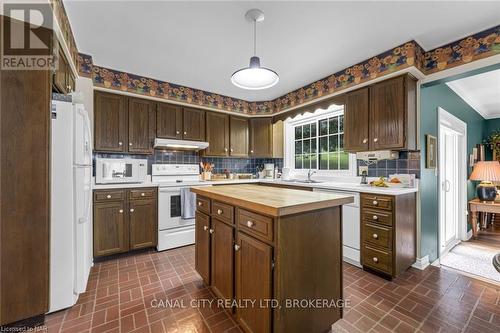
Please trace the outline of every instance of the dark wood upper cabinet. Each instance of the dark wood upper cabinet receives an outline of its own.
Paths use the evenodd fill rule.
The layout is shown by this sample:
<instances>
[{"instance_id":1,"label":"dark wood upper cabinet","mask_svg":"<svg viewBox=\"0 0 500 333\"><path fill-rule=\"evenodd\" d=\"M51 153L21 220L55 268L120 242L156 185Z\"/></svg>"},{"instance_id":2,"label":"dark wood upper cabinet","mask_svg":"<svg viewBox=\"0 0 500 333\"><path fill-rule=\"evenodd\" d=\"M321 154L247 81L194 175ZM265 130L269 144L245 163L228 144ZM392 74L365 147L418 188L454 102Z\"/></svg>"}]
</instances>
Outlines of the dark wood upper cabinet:
<instances>
[{"instance_id":1,"label":"dark wood upper cabinet","mask_svg":"<svg viewBox=\"0 0 500 333\"><path fill-rule=\"evenodd\" d=\"M128 243L128 229L126 215L126 207L125 202L121 201L116 202L94 203L93 230L94 257L114 254L128 251L129 246Z\"/></svg>"},{"instance_id":2,"label":"dark wood upper cabinet","mask_svg":"<svg viewBox=\"0 0 500 333\"><path fill-rule=\"evenodd\" d=\"M157 103L156 124L156 135L158 138L175 139L182 139L183 124L182 111L182 107L166 103Z\"/></svg>"},{"instance_id":3,"label":"dark wood upper cabinet","mask_svg":"<svg viewBox=\"0 0 500 333\"><path fill-rule=\"evenodd\" d=\"M236 300L252 299L257 301L257 305L262 300L267 300L272 298L272 247L241 232L237 232L236 244L240 247L236 253L236 267L235 280ZM246 332L271 332L271 307L240 307L236 308L236 317Z\"/></svg>"},{"instance_id":4,"label":"dark wood upper cabinet","mask_svg":"<svg viewBox=\"0 0 500 333\"><path fill-rule=\"evenodd\" d=\"M157 242L158 229L157 226L157 199L148 199L146 200L131 200L129 204L130 242L130 249L132 250L156 246Z\"/></svg>"},{"instance_id":5,"label":"dark wood upper cabinet","mask_svg":"<svg viewBox=\"0 0 500 333\"><path fill-rule=\"evenodd\" d=\"M210 235L209 231L210 227L210 217L201 212L197 211L195 221L195 266L196 270L200 275L206 284L209 285L210 283Z\"/></svg>"},{"instance_id":6,"label":"dark wood upper cabinet","mask_svg":"<svg viewBox=\"0 0 500 333\"><path fill-rule=\"evenodd\" d=\"M184 107L183 110L183 140L204 141L205 139L205 111L197 109Z\"/></svg>"},{"instance_id":7,"label":"dark wood upper cabinet","mask_svg":"<svg viewBox=\"0 0 500 333\"><path fill-rule=\"evenodd\" d=\"M233 261L232 261L234 249L233 232L233 227L212 217L212 222L211 257L211 285L217 297L224 299L233 299Z\"/></svg>"},{"instance_id":8,"label":"dark wood upper cabinet","mask_svg":"<svg viewBox=\"0 0 500 333\"><path fill-rule=\"evenodd\" d=\"M344 149L351 152L364 151L369 150L369 92L369 88L364 88L348 93L347 92L346 97L344 113Z\"/></svg>"},{"instance_id":9,"label":"dark wood upper cabinet","mask_svg":"<svg viewBox=\"0 0 500 333\"><path fill-rule=\"evenodd\" d=\"M254 118L249 120L249 136L250 140L249 151L249 156L251 157L272 158L273 139L272 126L272 118Z\"/></svg>"},{"instance_id":10,"label":"dark wood upper cabinet","mask_svg":"<svg viewBox=\"0 0 500 333\"><path fill-rule=\"evenodd\" d=\"M207 112L206 117L206 141L209 143L209 147L203 152L207 156L224 156L224 157L229 155L229 146L230 142L229 131L229 117L227 114L212 112Z\"/></svg>"},{"instance_id":11,"label":"dark wood upper cabinet","mask_svg":"<svg viewBox=\"0 0 500 333\"><path fill-rule=\"evenodd\" d=\"M68 68L64 54L61 48L59 46L58 57L58 66L57 70L54 74L53 79L53 84L55 88L55 90L59 92L64 94L68 93L67 78L67 72Z\"/></svg>"},{"instance_id":12,"label":"dark wood upper cabinet","mask_svg":"<svg viewBox=\"0 0 500 333\"><path fill-rule=\"evenodd\" d=\"M154 109L154 104L148 100L136 98L128 98L128 150L130 153L149 154L153 153L153 143L155 135L156 119Z\"/></svg>"},{"instance_id":13,"label":"dark wood upper cabinet","mask_svg":"<svg viewBox=\"0 0 500 333\"><path fill-rule=\"evenodd\" d=\"M127 152L127 131L126 96L98 91L94 91L94 150L97 151L120 152Z\"/></svg>"},{"instance_id":14,"label":"dark wood upper cabinet","mask_svg":"<svg viewBox=\"0 0 500 333\"><path fill-rule=\"evenodd\" d=\"M249 138L248 119L237 117L230 116L230 121L230 156L239 157L247 157L249 150Z\"/></svg>"}]
</instances>

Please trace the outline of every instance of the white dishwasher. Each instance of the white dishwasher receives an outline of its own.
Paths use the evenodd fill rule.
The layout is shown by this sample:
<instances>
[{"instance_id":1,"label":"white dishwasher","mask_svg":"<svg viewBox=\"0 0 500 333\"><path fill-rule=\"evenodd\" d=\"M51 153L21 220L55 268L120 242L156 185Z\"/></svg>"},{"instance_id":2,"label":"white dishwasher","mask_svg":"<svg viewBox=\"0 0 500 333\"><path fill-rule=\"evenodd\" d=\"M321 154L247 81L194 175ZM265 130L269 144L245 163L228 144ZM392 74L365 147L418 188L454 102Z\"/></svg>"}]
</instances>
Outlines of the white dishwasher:
<instances>
[{"instance_id":1,"label":"white dishwasher","mask_svg":"<svg viewBox=\"0 0 500 333\"><path fill-rule=\"evenodd\" d=\"M360 197L359 193L336 190L332 190L315 188L314 191L319 192L330 193L342 195L352 195L354 198L354 202L349 204L343 205L342 218L342 229L343 251L343 260L351 264L361 267L360 260Z\"/></svg>"}]
</instances>

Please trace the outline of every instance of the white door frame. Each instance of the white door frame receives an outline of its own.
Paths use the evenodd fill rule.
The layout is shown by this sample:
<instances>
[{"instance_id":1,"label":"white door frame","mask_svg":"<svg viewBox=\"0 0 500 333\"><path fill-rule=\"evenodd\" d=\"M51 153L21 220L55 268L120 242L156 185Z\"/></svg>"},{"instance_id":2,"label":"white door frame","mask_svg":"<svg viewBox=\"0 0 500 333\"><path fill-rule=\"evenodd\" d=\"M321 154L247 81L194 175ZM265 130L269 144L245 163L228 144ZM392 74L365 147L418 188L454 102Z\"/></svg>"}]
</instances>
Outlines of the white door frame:
<instances>
[{"instance_id":1,"label":"white door frame","mask_svg":"<svg viewBox=\"0 0 500 333\"><path fill-rule=\"evenodd\" d=\"M439 140L441 133L440 127L443 125L453 130L459 134L458 141L459 158L458 165L458 177L459 179L457 188L459 200L458 205L458 238L463 241L468 240L467 225L467 150L467 124L458 118L454 116L442 108L438 106L438 149L441 149L441 143ZM446 252L441 254L441 237L440 233L442 221L441 220L442 207L441 200L441 184L442 182L440 172L437 172L438 178L438 203L439 207L438 222L438 256L443 256ZM440 167L440 162L438 157L438 171Z\"/></svg>"}]
</instances>

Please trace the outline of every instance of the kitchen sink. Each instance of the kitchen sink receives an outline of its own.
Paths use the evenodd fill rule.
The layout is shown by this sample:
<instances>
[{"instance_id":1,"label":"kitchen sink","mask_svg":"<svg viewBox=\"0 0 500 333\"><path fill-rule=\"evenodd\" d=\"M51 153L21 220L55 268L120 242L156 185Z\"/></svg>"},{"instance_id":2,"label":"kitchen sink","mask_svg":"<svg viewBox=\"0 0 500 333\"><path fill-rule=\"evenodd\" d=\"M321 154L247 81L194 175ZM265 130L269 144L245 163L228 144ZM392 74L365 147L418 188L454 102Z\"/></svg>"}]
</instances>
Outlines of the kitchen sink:
<instances>
[{"instance_id":1,"label":"kitchen sink","mask_svg":"<svg viewBox=\"0 0 500 333\"><path fill-rule=\"evenodd\" d=\"M323 181L313 180L294 179L289 179L291 180L283 180L284 182L299 183L323 183Z\"/></svg>"}]
</instances>

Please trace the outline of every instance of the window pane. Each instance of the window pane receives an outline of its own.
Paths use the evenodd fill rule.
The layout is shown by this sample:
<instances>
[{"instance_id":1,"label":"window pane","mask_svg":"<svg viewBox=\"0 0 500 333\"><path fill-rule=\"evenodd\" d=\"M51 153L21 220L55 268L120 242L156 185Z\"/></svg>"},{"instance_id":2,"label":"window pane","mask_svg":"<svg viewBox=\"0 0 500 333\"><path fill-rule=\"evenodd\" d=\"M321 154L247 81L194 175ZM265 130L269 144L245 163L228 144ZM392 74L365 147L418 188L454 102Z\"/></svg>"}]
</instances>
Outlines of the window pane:
<instances>
[{"instance_id":1,"label":"window pane","mask_svg":"<svg viewBox=\"0 0 500 333\"><path fill-rule=\"evenodd\" d=\"M338 170L338 153L330 153L329 156L329 170Z\"/></svg>"},{"instance_id":2,"label":"window pane","mask_svg":"<svg viewBox=\"0 0 500 333\"><path fill-rule=\"evenodd\" d=\"M309 155L303 155L303 169L309 169L310 167L310 160Z\"/></svg>"},{"instance_id":3,"label":"window pane","mask_svg":"<svg viewBox=\"0 0 500 333\"><path fill-rule=\"evenodd\" d=\"M340 152L340 169L343 170L348 170L349 168L349 154L346 152Z\"/></svg>"},{"instance_id":4,"label":"window pane","mask_svg":"<svg viewBox=\"0 0 500 333\"><path fill-rule=\"evenodd\" d=\"M339 137L339 149L342 150L343 150L344 144L343 145L344 138L344 134L340 134Z\"/></svg>"},{"instance_id":5,"label":"window pane","mask_svg":"<svg viewBox=\"0 0 500 333\"><path fill-rule=\"evenodd\" d=\"M326 118L325 120L321 120L319 123L320 133L320 135L327 135L328 133L328 121Z\"/></svg>"},{"instance_id":6,"label":"window pane","mask_svg":"<svg viewBox=\"0 0 500 333\"><path fill-rule=\"evenodd\" d=\"M303 140L303 153L305 154L309 154L310 152L310 141L308 138L307 140Z\"/></svg>"},{"instance_id":7,"label":"window pane","mask_svg":"<svg viewBox=\"0 0 500 333\"><path fill-rule=\"evenodd\" d=\"M335 118L329 118L329 134L339 133L338 132L338 117L333 117Z\"/></svg>"},{"instance_id":8,"label":"window pane","mask_svg":"<svg viewBox=\"0 0 500 333\"><path fill-rule=\"evenodd\" d=\"M311 154L310 157L310 168L313 169L317 169L317 154Z\"/></svg>"},{"instance_id":9,"label":"window pane","mask_svg":"<svg viewBox=\"0 0 500 333\"><path fill-rule=\"evenodd\" d=\"M320 142L320 151L321 153L326 152L328 152L328 137L321 137L319 138Z\"/></svg>"},{"instance_id":10,"label":"window pane","mask_svg":"<svg viewBox=\"0 0 500 333\"><path fill-rule=\"evenodd\" d=\"M342 115L340 116L339 117L339 132L343 132L343 124L344 116Z\"/></svg>"},{"instance_id":11,"label":"window pane","mask_svg":"<svg viewBox=\"0 0 500 333\"><path fill-rule=\"evenodd\" d=\"M318 139L315 138L311 139L311 153L315 153L317 152L316 147L317 140Z\"/></svg>"},{"instance_id":12,"label":"window pane","mask_svg":"<svg viewBox=\"0 0 500 333\"><path fill-rule=\"evenodd\" d=\"M319 169L323 170L327 170L328 168L328 154L319 154Z\"/></svg>"},{"instance_id":13,"label":"window pane","mask_svg":"<svg viewBox=\"0 0 500 333\"><path fill-rule=\"evenodd\" d=\"M303 126L303 138L309 138L310 136L310 125L308 124Z\"/></svg>"},{"instance_id":14,"label":"window pane","mask_svg":"<svg viewBox=\"0 0 500 333\"><path fill-rule=\"evenodd\" d=\"M296 140L295 143L295 152L296 156L298 154L302 154L302 140Z\"/></svg>"},{"instance_id":15,"label":"window pane","mask_svg":"<svg viewBox=\"0 0 500 333\"><path fill-rule=\"evenodd\" d=\"M301 169L302 167L302 155L297 155L295 158L295 169Z\"/></svg>"},{"instance_id":16,"label":"window pane","mask_svg":"<svg viewBox=\"0 0 500 333\"><path fill-rule=\"evenodd\" d=\"M295 139L301 139L302 137L302 126L299 126L295 127Z\"/></svg>"},{"instance_id":17,"label":"window pane","mask_svg":"<svg viewBox=\"0 0 500 333\"><path fill-rule=\"evenodd\" d=\"M330 152L334 152L338 151L338 135L331 135L327 138L329 138L329 150Z\"/></svg>"},{"instance_id":18,"label":"window pane","mask_svg":"<svg viewBox=\"0 0 500 333\"><path fill-rule=\"evenodd\" d=\"M316 137L316 122L315 122L311 124L311 137Z\"/></svg>"}]
</instances>

